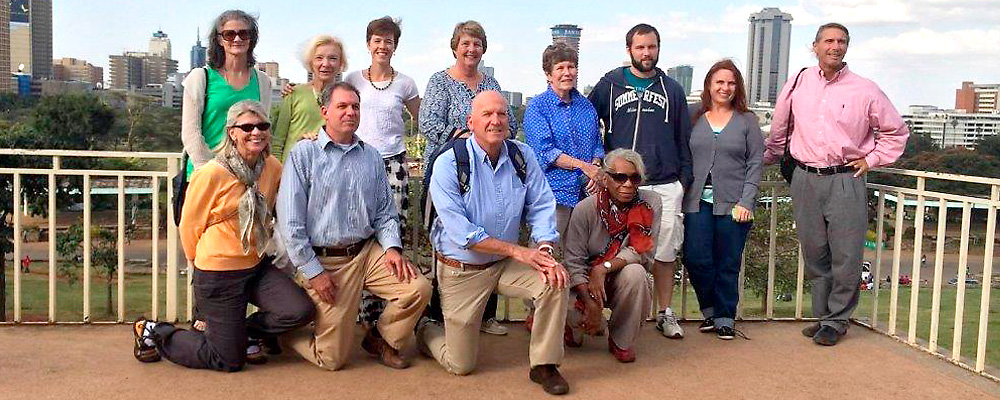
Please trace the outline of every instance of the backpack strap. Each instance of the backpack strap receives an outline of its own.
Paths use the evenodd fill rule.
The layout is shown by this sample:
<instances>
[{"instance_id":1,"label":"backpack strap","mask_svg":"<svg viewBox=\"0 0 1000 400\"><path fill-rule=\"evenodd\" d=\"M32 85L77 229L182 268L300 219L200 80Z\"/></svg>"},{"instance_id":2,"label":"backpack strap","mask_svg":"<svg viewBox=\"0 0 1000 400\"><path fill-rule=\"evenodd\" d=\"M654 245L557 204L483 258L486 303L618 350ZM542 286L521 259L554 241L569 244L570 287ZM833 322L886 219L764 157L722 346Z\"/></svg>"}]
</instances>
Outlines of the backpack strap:
<instances>
[{"instance_id":1,"label":"backpack strap","mask_svg":"<svg viewBox=\"0 0 1000 400\"><path fill-rule=\"evenodd\" d=\"M527 166L523 153L520 150L516 143L510 140L505 140L506 145L509 157L515 169L516 173L522 184L526 184Z\"/></svg>"},{"instance_id":2,"label":"backpack strap","mask_svg":"<svg viewBox=\"0 0 1000 400\"><path fill-rule=\"evenodd\" d=\"M470 189L471 171L470 155L466 146L467 139L463 138L456 138L452 146L455 154L457 178L458 180L459 194L464 195Z\"/></svg>"}]
</instances>

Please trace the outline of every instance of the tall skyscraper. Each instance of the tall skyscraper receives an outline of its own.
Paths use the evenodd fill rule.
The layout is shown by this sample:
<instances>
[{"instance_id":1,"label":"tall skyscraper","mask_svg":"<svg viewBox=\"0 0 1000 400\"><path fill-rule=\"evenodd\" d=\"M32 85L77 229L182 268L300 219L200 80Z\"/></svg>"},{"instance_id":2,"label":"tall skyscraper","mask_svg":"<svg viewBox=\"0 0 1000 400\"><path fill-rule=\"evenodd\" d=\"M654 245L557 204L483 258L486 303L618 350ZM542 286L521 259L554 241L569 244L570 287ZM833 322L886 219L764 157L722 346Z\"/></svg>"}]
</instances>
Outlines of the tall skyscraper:
<instances>
[{"instance_id":1,"label":"tall skyscraper","mask_svg":"<svg viewBox=\"0 0 1000 400\"><path fill-rule=\"evenodd\" d=\"M172 58L172 54L171 43L168 35L161 30L156 31L158 32L154 32L152 37L149 42L148 50L151 55L167 58Z\"/></svg>"},{"instance_id":2,"label":"tall skyscraper","mask_svg":"<svg viewBox=\"0 0 1000 400\"><path fill-rule=\"evenodd\" d=\"M14 72L22 72L30 75L35 79L48 79L52 77L52 0L9 0L10 58L9 71Z\"/></svg>"},{"instance_id":3,"label":"tall skyscraper","mask_svg":"<svg viewBox=\"0 0 1000 400\"><path fill-rule=\"evenodd\" d=\"M200 27L197 34L197 40L195 45L191 47L190 56L190 69L200 68L206 65L207 53L207 48L203 46L201 41L200 34Z\"/></svg>"},{"instance_id":4,"label":"tall skyscraper","mask_svg":"<svg viewBox=\"0 0 1000 400\"><path fill-rule=\"evenodd\" d=\"M579 53L579 46L582 29L576 25L570 24L559 24L550 28L554 45L556 42L562 42L567 44Z\"/></svg>"},{"instance_id":5,"label":"tall skyscraper","mask_svg":"<svg viewBox=\"0 0 1000 400\"><path fill-rule=\"evenodd\" d=\"M691 93L693 76L693 67L690 65L679 65L667 69L667 75L680 83L684 90L684 94L687 95Z\"/></svg>"},{"instance_id":6,"label":"tall skyscraper","mask_svg":"<svg viewBox=\"0 0 1000 400\"><path fill-rule=\"evenodd\" d=\"M788 78L788 66L792 15L782 12L777 8L768 7L757 13L750 14L749 23L749 33L747 63L747 82L748 102L752 105L760 103L775 104L779 91Z\"/></svg>"},{"instance_id":7,"label":"tall skyscraper","mask_svg":"<svg viewBox=\"0 0 1000 400\"><path fill-rule=\"evenodd\" d=\"M4 0L0 0L0 93L9 93L13 91L13 87L10 70L10 2Z\"/></svg>"}]
</instances>

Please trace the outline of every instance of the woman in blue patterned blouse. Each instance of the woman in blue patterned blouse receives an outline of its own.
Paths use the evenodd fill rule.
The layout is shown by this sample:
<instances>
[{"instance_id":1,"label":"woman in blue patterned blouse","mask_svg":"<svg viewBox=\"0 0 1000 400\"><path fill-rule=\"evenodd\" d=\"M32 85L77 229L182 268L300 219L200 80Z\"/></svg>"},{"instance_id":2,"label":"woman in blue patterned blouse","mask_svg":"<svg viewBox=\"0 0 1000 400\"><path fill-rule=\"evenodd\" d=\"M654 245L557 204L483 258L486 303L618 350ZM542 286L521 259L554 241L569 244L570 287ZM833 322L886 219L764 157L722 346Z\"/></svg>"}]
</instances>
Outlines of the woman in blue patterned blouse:
<instances>
[{"instance_id":1,"label":"woman in blue patterned blouse","mask_svg":"<svg viewBox=\"0 0 1000 400\"><path fill-rule=\"evenodd\" d=\"M419 118L419 129L427 141L423 158L425 171L433 153L457 131L467 129L467 117L471 109L472 99L480 92L493 90L500 91L501 87L494 77L480 72L478 67L487 48L487 38L483 28L477 21L467 21L456 24L450 44L456 62L450 67L434 74L430 77L420 109ZM517 118L510 118L510 125L512 134L517 132Z\"/></svg>"},{"instance_id":2,"label":"woman in blue patterned blouse","mask_svg":"<svg viewBox=\"0 0 1000 400\"><path fill-rule=\"evenodd\" d=\"M467 117L471 111L472 99L480 92L493 90L500 91L501 87L494 77L482 73L477 69L488 46L485 31L478 22L470 20L456 24L450 44L456 61L451 67L433 74L430 78L421 104L418 121L421 134L426 138L423 160L423 167L426 172L432 157L439 147L460 131L468 129ZM507 329L496 321L497 295L493 294L490 298L483 316L482 332L501 336L507 334ZM517 132L517 123L511 110L509 121L512 135ZM431 301L431 314L435 313L436 301Z\"/></svg>"},{"instance_id":3,"label":"woman in blue patterned blouse","mask_svg":"<svg viewBox=\"0 0 1000 400\"><path fill-rule=\"evenodd\" d=\"M587 177L589 182L595 182L604 153L599 133L596 111L588 99L576 89L578 56L574 49L561 42L546 47L542 56L542 68L548 82L548 88L529 102L525 110L523 122L526 141L535 153L555 196L557 203L556 220L561 247L565 248L564 238L572 210L583 197L583 176ZM527 322L529 330L532 318L530 313Z\"/></svg>"}]
</instances>

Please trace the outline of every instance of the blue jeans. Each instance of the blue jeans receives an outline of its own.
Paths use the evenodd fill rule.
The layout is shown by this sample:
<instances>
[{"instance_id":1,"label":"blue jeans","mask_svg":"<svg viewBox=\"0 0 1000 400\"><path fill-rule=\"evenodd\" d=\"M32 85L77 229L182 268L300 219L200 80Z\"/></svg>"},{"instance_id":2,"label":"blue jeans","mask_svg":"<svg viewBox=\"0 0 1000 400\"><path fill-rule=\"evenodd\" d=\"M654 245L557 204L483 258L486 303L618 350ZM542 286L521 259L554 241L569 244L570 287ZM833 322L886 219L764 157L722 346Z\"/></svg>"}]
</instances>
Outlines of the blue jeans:
<instances>
[{"instance_id":1,"label":"blue jeans","mask_svg":"<svg viewBox=\"0 0 1000 400\"><path fill-rule=\"evenodd\" d=\"M705 318L713 318L716 327L727 326L732 327L738 301L738 279L741 261L741 257L752 222L740 223L733 220L731 215L713 215L713 205L701 200L698 212L685 214L684 265L688 270L700 307Z\"/></svg>"}]
</instances>

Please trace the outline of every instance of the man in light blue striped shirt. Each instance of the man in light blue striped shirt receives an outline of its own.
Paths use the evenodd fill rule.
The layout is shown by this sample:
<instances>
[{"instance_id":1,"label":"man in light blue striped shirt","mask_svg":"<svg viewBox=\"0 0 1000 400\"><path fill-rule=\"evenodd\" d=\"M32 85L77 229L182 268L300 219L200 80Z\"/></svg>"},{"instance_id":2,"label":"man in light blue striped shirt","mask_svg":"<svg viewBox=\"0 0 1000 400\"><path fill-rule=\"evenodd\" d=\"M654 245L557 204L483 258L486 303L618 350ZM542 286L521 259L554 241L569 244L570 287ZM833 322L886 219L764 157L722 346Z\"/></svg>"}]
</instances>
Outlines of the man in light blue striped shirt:
<instances>
[{"instance_id":1,"label":"man in light blue striped shirt","mask_svg":"<svg viewBox=\"0 0 1000 400\"><path fill-rule=\"evenodd\" d=\"M429 189L438 216L432 228L431 237L436 251L437 275L444 326L424 319L418 328L417 337L423 352L432 354L449 372L460 375L471 373L476 364L480 323L489 295L495 290L506 296L532 299L536 310L529 351L531 380L542 385L546 393L563 394L570 388L557 369L564 356L563 341L566 312L566 269L551 256L552 244L559 240L555 227L555 199L534 154L526 144L511 141L523 155L527 170L522 183L507 148L508 124L508 106L497 91L483 91L474 99L468 121L473 136L454 145L464 145L468 151L471 175L467 191L463 195L459 190L455 150L446 151L436 158ZM518 233L522 218L532 227L532 239L540 245L533 249L517 245Z\"/></svg>"},{"instance_id":2,"label":"man in light blue striped shirt","mask_svg":"<svg viewBox=\"0 0 1000 400\"><path fill-rule=\"evenodd\" d=\"M348 83L337 83L324 90L322 111L326 122L315 140L302 140L292 149L284 167L277 203L278 224L291 261L297 270L297 281L307 290L317 309L315 332L308 329L297 332L287 343L306 359L323 368L333 370L341 368L350 357L358 304L363 287L390 302L375 327L367 332L361 346L386 365L395 368L405 368L410 364L399 354L430 298L431 285L402 255L399 222L381 155L375 148L362 142L355 134L360 116L360 100L358 91Z\"/></svg>"}]
</instances>

